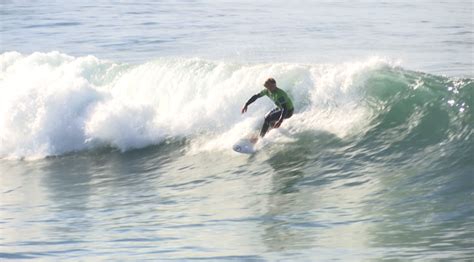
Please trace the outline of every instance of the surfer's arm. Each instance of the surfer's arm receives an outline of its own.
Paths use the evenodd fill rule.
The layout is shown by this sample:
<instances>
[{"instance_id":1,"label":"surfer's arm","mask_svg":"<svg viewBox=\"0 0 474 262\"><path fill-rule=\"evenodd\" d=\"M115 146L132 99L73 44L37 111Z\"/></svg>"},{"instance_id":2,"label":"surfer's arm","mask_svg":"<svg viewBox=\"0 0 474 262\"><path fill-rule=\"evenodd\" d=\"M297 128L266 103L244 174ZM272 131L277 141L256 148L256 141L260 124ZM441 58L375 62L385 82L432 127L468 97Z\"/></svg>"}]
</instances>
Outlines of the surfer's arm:
<instances>
[{"instance_id":1,"label":"surfer's arm","mask_svg":"<svg viewBox=\"0 0 474 262\"><path fill-rule=\"evenodd\" d=\"M259 93L254 95L245 103L245 107L246 107L255 101L259 98L262 97L262 94Z\"/></svg>"},{"instance_id":2,"label":"surfer's arm","mask_svg":"<svg viewBox=\"0 0 474 262\"><path fill-rule=\"evenodd\" d=\"M263 96L263 94L259 93L254 95L247 101L242 109L242 113L245 113L247 110L248 105L249 105L255 101L259 98Z\"/></svg>"}]
</instances>

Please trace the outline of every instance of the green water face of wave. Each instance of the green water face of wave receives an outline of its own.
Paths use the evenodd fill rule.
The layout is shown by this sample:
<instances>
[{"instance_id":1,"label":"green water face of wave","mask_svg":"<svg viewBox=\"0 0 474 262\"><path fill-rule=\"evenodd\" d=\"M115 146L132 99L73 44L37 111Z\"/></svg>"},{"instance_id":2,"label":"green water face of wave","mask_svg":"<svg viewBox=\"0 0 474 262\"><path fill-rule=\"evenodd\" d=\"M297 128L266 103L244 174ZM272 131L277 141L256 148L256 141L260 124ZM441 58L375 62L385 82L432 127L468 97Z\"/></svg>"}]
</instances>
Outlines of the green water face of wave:
<instances>
[{"instance_id":1,"label":"green water face of wave","mask_svg":"<svg viewBox=\"0 0 474 262\"><path fill-rule=\"evenodd\" d=\"M472 139L474 124L472 111L474 107L474 79L459 79L437 76L411 71L407 71L400 68L383 68L371 72L367 79L365 87L365 102L374 112L369 126L352 141L353 146L367 158L376 161L384 161L395 165L424 163L428 165L462 163L468 164L474 153Z\"/></svg>"}]
</instances>

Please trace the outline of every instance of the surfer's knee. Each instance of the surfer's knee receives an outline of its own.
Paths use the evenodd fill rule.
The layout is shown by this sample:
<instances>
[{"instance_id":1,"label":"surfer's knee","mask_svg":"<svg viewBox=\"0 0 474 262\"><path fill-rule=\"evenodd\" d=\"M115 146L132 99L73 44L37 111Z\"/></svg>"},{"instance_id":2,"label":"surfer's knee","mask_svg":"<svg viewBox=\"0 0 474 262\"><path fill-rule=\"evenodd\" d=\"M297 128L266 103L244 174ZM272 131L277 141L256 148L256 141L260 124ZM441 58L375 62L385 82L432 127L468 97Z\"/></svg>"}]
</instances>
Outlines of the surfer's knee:
<instances>
[{"instance_id":1,"label":"surfer's knee","mask_svg":"<svg viewBox=\"0 0 474 262\"><path fill-rule=\"evenodd\" d=\"M271 118L273 111L273 110L269 112L264 116L264 121L266 122L271 121L269 119Z\"/></svg>"},{"instance_id":2,"label":"surfer's knee","mask_svg":"<svg viewBox=\"0 0 474 262\"><path fill-rule=\"evenodd\" d=\"M270 125L270 124L273 120L272 114L268 113L264 118L264 125Z\"/></svg>"},{"instance_id":3,"label":"surfer's knee","mask_svg":"<svg viewBox=\"0 0 474 262\"><path fill-rule=\"evenodd\" d=\"M264 124L269 124L271 122L270 117L265 117L264 120Z\"/></svg>"}]
</instances>

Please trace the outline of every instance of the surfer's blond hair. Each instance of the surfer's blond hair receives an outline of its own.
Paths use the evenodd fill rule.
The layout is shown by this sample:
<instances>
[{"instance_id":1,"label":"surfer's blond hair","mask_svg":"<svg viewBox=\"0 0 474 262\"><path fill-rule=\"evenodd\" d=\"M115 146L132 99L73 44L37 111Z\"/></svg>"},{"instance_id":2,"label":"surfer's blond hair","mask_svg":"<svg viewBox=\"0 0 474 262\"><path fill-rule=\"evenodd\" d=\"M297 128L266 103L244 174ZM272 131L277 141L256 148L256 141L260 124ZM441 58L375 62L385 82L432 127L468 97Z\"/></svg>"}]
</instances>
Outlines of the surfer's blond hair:
<instances>
[{"instance_id":1,"label":"surfer's blond hair","mask_svg":"<svg viewBox=\"0 0 474 262\"><path fill-rule=\"evenodd\" d=\"M264 85L271 84L269 83L273 84L276 84L276 80L273 78L269 78L265 81Z\"/></svg>"}]
</instances>

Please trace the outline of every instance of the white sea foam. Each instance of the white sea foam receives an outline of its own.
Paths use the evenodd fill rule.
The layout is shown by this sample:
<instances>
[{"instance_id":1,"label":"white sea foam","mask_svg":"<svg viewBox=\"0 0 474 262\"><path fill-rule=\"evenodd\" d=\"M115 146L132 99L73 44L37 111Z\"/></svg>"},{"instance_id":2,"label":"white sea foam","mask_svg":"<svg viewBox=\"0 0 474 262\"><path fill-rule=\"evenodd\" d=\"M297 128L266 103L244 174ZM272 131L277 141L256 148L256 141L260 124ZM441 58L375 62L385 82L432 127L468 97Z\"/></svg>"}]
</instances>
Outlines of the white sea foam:
<instances>
[{"instance_id":1,"label":"white sea foam","mask_svg":"<svg viewBox=\"0 0 474 262\"><path fill-rule=\"evenodd\" d=\"M250 106L246 114L240 115L240 108L248 98L262 89L262 84L267 77L277 78L279 87L287 91L293 99L296 108L295 115L283 124L292 134L307 130L324 130L342 137L366 122L367 109L359 104L363 95L361 91L366 73L387 63L384 59L376 58L361 62L333 65L316 65L288 63L266 64L240 64L194 59L165 58L138 65L119 64L89 56L76 58L57 52L24 55L14 52L7 52L0 56L0 158L31 158L55 155L107 145L124 150L157 144L170 137L188 137L193 139L193 151L228 149L235 140L249 132L259 129L265 113L274 106L268 98L260 99Z\"/></svg>"}]
</instances>

